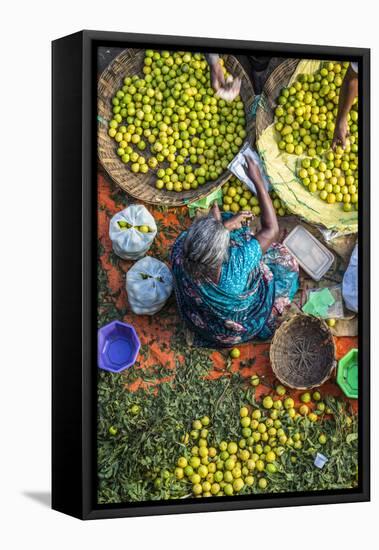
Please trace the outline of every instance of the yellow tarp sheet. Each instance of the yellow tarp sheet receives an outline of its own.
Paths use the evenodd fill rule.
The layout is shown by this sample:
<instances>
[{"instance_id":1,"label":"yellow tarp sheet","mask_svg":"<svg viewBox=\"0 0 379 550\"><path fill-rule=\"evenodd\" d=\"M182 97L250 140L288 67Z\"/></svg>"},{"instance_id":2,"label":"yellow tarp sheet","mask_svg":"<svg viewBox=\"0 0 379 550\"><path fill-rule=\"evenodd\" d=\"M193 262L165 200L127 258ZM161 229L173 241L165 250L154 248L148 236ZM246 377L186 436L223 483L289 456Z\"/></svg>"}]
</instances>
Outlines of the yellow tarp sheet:
<instances>
[{"instance_id":1,"label":"yellow tarp sheet","mask_svg":"<svg viewBox=\"0 0 379 550\"><path fill-rule=\"evenodd\" d=\"M358 231L358 211L344 212L341 204L329 204L322 200L315 194L311 194L296 176L296 167L299 160L298 156L281 151L278 147L279 135L272 123L262 134L257 143L257 147L264 163L273 188L280 198L292 212L310 223L321 225L329 229L344 233L354 233ZM318 70L321 61L302 60L298 65L289 83L293 83L299 73L311 74Z\"/></svg>"}]
</instances>

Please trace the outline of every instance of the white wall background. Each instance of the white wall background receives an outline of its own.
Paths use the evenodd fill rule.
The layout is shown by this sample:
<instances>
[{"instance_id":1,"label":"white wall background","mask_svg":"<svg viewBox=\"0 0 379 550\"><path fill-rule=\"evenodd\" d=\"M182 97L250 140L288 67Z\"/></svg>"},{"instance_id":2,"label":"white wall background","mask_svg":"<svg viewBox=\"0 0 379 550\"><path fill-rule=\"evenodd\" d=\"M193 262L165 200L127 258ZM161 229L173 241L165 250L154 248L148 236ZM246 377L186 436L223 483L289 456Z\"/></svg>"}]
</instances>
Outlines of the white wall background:
<instances>
[{"instance_id":1,"label":"white wall background","mask_svg":"<svg viewBox=\"0 0 379 550\"><path fill-rule=\"evenodd\" d=\"M336 2L320 0L314 2L274 0L268 2L197 0L180 1L157 0L119 1L91 0L55 2L18 0L3 2L0 33L1 101L0 125L1 155L0 183L1 291L0 419L2 424L0 450L0 545L7 550L26 548L59 549L87 547L94 550L102 548L224 548L247 547L262 548L305 547L309 550L338 548L355 549L369 536L375 545L378 512L377 389L376 365L373 361L373 503L297 508L114 520L83 523L50 510L47 504L50 480L50 109L50 41L83 28L148 33L193 35L214 37L367 47L372 47L372 122L373 286L377 283L376 235L379 227L376 212L379 204L377 159L378 141L378 33L375 3L368 0ZM373 319L373 359L379 351L374 334L378 325ZM373 303L373 315L378 314L377 302ZM378 292L373 287L373 298L377 298Z\"/></svg>"}]
</instances>

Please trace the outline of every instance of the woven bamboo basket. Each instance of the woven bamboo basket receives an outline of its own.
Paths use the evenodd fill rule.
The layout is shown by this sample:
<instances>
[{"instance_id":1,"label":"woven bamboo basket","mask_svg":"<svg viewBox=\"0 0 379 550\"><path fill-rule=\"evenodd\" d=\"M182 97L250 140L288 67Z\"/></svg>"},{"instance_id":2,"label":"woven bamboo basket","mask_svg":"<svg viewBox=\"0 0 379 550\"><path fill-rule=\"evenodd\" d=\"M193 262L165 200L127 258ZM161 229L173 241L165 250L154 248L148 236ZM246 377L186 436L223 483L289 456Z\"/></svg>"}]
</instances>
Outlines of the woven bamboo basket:
<instances>
[{"instance_id":1,"label":"woven bamboo basket","mask_svg":"<svg viewBox=\"0 0 379 550\"><path fill-rule=\"evenodd\" d=\"M231 177L231 173L227 170L216 180L205 184L196 189L177 192L155 189L156 176L155 171L149 170L148 174L134 174L119 158L116 153L116 145L114 141L108 134L108 127L107 123L112 117L111 100L117 90L121 87L121 83L124 78L136 74L143 76L142 72L145 50L141 49L127 49L117 56L100 76L98 84L98 156L102 166L115 183L132 196L142 201L149 203L170 206L176 206L186 204L204 197L226 182ZM247 123L247 136L245 141L252 143L253 137L253 122L250 115L254 97L254 91L248 76L242 66L234 56L226 55L223 57L227 70L234 76L241 78L241 88L240 95L244 104Z\"/></svg>"},{"instance_id":2,"label":"woven bamboo basket","mask_svg":"<svg viewBox=\"0 0 379 550\"><path fill-rule=\"evenodd\" d=\"M271 73L264 86L261 98L256 114L256 138L258 139L265 129L274 122L274 113L278 97L282 88L287 86L299 62L299 59L287 59L282 63Z\"/></svg>"},{"instance_id":3,"label":"woven bamboo basket","mask_svg":"<svg viewBox=\"0 0 379 550\"><path fill-rule=\"evenodd\" d=\"M322 385L331 375L333 370L336 366L335 351L335 343L331 332L325 321L309 315L297 314L281 324L275 334L270 347L270 358L273 371L277 378L285 385L295 389L304 390Z\"/></svg>"}]
</instances>

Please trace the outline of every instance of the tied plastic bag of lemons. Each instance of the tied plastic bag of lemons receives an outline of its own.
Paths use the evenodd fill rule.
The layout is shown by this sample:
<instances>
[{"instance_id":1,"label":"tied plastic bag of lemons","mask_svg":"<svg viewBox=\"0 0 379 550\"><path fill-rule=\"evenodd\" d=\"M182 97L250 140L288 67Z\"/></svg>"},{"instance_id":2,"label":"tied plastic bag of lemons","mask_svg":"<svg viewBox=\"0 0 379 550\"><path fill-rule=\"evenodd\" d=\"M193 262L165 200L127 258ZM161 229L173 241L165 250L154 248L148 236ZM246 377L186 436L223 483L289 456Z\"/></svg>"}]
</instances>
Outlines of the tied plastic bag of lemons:
<instances>
[{"instance_id":1,"label":"tied plastic bag of lemons","mask_svg":"<svg viewBox=\"0 0 379 550\"><path fill-rule=\"evenodd\" d=\"M133 204L113 216L110 222L109 233L114 252L123 259L137 260L146 255L157 233L157 227L154 218L143 205Z\"/></svg>"},{"instance_id":2,"label":"tied plastic bag of lemons","mask_svg":"<svg viewBox=\"0 0 379 550\"><path fill-rule=\"evenodd\" d=\"M126 289L128 296L129 303L133 312L137 314L143 314L152 315L162 309L170 295L173 287L173 278L170 269L162 262L150 256L146 256L134 264L134 266L127 272L126 281Z\"/></svg>"},{"instance_id":3,"label":"tied plastic bag of lemons","mask_svg":"<svg viewBox=\"0 0 379 550\"><path fill-rule=\"evenodd\" d=\"M331 144L338 105L338 95L346 68L344 64L309 60L302 60L298 64L287 86L276 99L277 103L274 122L263 131L257 142L258 149L273 188L289 211L308 222L342 234L356 233L358 229L358 178L357 153L358 149L357 130L358 111L355 103L349 117L350 138L346 150L331 151Z\"/></svg>"}]
</instances>

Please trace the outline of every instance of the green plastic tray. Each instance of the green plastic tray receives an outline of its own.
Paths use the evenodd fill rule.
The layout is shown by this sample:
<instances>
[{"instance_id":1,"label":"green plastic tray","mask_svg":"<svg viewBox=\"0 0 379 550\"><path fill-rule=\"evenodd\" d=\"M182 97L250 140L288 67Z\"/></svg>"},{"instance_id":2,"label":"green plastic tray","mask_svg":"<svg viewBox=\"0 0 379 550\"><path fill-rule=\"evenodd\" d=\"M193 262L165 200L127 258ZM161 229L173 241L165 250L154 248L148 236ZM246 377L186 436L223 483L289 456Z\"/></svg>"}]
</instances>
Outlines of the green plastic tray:
<instances>
[{"instance_id":1,"label":"green plastic tray","mask_svg":"<svg viewBox=\"0 0 379 550\"><path fill-rule=\"evenodd\" d=\"M342 358L339 360L337 374L337 383L341 388L344 393L347 397L357 399L358 397L358 349L353 348Z\"/></svg>"}]
</instances>

